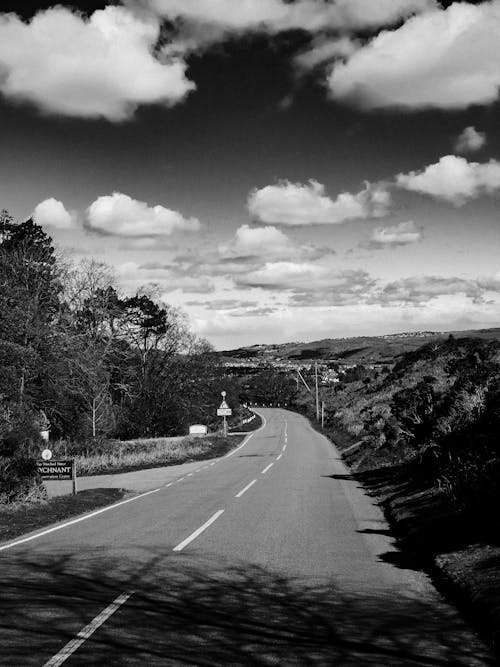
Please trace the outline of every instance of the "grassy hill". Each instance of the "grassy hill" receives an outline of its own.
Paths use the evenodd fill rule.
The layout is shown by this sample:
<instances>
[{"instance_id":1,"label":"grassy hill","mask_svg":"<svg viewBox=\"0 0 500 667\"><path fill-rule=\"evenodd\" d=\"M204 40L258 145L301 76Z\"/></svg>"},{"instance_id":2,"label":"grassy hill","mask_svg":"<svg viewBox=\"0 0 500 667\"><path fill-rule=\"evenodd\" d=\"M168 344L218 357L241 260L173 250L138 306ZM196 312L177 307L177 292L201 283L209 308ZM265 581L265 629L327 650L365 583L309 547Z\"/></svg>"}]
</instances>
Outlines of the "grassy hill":
<instances>
[{"instance_id":1,"label":"grassy hill","mask_svg":"<svg viewBox=\"0 0 500 667\"><path fill-rule=\"evenodd\" d=\"M430 342L437 342L447 339L451 333L456 338L466 338L470 337L486 339L500 340L500 328L489 329L443 332L422 331L379 336L330 339L308 342L295 342L280 344L262 344L219 352L228 361L238 359L254 359L277 358L293 360L301 360L326 359L357 363L391 363L398 357L408 352L414 351L423 345Z\"/></svg>"}]
</instances>

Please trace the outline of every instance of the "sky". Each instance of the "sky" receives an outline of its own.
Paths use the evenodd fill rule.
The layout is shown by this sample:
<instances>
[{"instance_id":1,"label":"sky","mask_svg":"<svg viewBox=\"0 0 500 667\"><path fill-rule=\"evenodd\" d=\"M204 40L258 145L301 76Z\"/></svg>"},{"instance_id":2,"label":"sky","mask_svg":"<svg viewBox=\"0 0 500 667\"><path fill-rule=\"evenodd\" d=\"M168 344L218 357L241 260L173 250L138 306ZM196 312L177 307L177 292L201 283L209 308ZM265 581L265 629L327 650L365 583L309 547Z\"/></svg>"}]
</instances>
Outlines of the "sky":
<instances>
[{"instance_id":1,"label":"sky","mask_svg":"<svg viewBox=\"0 0 500 667\"><path fill-rule=\"evenodd\" d=\"M132 294L153 282L162 301L184 309L194 330L220 350L254 344L427 330L453 330L500 326L500 103L500 0L473 3L418 0L136 0L59 3L2 1L0 15L0 205L21 221L32 216L54 240L56 247L76 263L93 258L111 265L121 292Z\"/></svg>"}]
</instances>

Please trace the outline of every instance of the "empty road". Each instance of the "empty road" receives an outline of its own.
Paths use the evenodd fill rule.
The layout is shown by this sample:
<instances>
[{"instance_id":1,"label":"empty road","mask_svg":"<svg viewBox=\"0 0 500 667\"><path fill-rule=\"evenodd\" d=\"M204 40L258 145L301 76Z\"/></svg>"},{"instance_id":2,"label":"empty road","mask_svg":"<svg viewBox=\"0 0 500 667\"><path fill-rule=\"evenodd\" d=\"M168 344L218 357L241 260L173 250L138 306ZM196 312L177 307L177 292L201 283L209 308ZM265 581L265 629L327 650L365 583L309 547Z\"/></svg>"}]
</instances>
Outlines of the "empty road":
<instances>
[{"instance_id":1,"label":"empty road","mask_svg":"<svg viewBox=\"0 0 500 667\"><path fill-rule=\"evenodd\" d=\"M140 494L105 511L0 545L0 664L9 666L110 665L460 665L469 666L495 664L482 644L421 573L395 566L399 558L380 512L347 473L335 449L299 415L282 409L261 409L267 424L225 458L155 471L153 487L142 486Z\"/></svg>"}]
</instances>

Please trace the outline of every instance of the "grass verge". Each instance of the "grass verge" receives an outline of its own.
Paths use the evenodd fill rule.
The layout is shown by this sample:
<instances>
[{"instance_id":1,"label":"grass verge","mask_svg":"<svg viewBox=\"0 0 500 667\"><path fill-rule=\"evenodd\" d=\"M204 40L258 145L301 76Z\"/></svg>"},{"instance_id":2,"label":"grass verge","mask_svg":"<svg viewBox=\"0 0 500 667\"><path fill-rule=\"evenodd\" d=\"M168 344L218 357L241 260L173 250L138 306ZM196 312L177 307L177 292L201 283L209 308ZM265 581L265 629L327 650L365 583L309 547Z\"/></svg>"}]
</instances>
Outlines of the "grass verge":
<instances>
[{"instance_id":1,"label":"grass verge","mask_svg":"<svg viewBox=\"0 0 500 667\"><path fill-rule=\"evenodd\" d=\"M88 475L115 474L150 468L167 466L219 457L224 455L241 442L244 436L235 434L226 438L220 435L199 438L187 437L182 439L170 438L144 439L126 442L111 443L107 450L73 456L75 457L78 476Z\"/></svg>"},{"instance_id":2,"label":"grass verge","mask_svg":"<svg viewBox=\"0 0 500 667\"><path fill-rule=\"evenodd\" d=\"M73 517L119 501L124 497L125 493L124 489L100 488L80 492L75 496L71 495L58 497L48 500L35 503L17 503L0 507L0 542L8 541L25 534Z\"/></svg>"}]
</instances>

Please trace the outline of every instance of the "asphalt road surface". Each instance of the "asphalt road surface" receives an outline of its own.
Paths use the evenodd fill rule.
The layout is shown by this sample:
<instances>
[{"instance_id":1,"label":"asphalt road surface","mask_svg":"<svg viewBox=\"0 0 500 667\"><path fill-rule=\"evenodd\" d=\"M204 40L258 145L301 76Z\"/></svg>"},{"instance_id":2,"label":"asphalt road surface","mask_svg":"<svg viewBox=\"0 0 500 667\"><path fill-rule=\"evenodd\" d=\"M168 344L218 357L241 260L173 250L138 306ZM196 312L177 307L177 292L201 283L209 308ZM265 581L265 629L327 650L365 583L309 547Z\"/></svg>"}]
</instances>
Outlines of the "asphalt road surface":
<instances>
[{"instance_id":1,"label":"asphalt road surface","mask_svg":"<svg viewBox=\"0 0 500 667\"><path fill-rule=\"evenodd\" d=\"M280 409L261 409L267 424L226 457L177 469L169 468L156 486L106 510L0 546L0 665L16 666L99 665L431 665L495 665L483 645L455 611L438 594L424 575L404 568L404 558L395 550L380 512L349 476L332 444L315 432L302 416Z\"/></svg>"}]
</instances>

